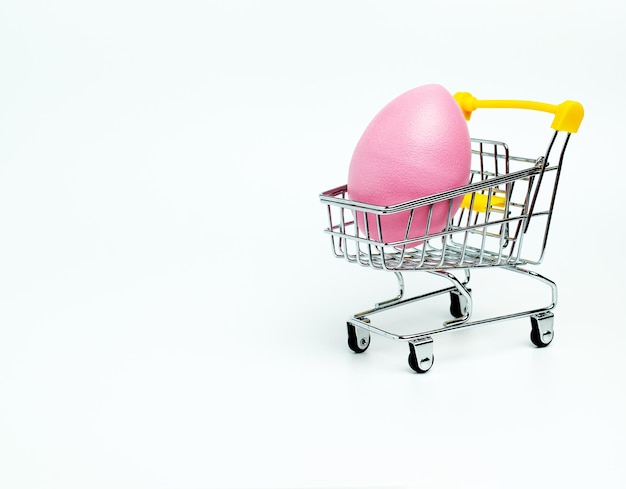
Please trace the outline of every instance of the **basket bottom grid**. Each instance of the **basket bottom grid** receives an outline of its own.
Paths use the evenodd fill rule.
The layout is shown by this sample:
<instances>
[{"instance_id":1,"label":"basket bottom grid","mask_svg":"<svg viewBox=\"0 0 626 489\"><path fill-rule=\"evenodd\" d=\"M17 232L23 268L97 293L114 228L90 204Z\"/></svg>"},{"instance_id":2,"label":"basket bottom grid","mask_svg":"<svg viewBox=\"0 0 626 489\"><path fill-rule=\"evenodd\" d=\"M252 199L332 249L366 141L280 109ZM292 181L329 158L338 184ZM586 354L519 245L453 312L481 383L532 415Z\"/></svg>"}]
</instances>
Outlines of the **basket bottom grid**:
<instances>
[{"instance_id":1,"label":"basket bottom grid","mask_svg":"<svg viewBox=\"0 0 626 489\"><path fill-rule=\"evenodd\" d=\"M481 248L461 244L451 241L440 247L435 247L428 243L411 249L404 249L381 245L364 245L360 243L348 252L344 238L337 248L337 256L351 262L376 269L404 271L417 270L435 270L519 265L526 263L517 256L513 256L512 249L505 253L501 250L497 252L491 251Z\"/></svg>"}]
</instances>

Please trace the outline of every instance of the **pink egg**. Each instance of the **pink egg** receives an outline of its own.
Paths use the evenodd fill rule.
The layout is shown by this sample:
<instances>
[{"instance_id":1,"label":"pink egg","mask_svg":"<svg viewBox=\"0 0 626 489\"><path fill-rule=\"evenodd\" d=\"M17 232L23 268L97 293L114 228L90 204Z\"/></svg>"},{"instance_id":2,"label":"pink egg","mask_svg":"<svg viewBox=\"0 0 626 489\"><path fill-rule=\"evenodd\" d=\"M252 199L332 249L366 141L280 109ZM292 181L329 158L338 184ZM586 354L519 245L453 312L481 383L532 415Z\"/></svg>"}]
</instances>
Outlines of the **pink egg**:
<instances>
[{"instance_id":1,"label":"pink egg","mask_svg":"<svg viewBox=\"0 0 626 489\"><path fill-rule=\"evenodd\" d=\"M458 105L450 93L440 85L433 84L415 88L404 93L385 106L368 125L355 148L350 165L348 179L348 195L351 200L378 205L392 205L416 199L465 185L469 182L471 153L470 140L467 124ZM381 217L382 238L378 236L377 223L373 214L368 219L369 234L373 238L387 243L404 240L408 219L408 211ZM429 230L430 234L444 230L447 224L449 208L447 201L434 205ZM428 216L428 207L415 211L408 239L425 235ZM365 235L366 230L363 214L359 212L356 217L359 228ZM461 203L462 197L454 200L451 215L455 213ZM416 240L407 246L414 246L420 243Z\"/></svg>"}]
</instances>

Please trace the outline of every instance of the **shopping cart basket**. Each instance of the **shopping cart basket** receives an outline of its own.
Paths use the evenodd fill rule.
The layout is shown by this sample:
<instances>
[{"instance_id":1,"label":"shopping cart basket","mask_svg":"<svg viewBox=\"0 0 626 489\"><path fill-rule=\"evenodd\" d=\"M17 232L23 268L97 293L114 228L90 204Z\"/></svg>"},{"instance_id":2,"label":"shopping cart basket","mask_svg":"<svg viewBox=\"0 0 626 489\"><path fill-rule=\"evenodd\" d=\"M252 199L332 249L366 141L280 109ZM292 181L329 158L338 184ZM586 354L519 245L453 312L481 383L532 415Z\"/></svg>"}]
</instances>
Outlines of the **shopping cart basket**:
<instances>
[{"instance_id":1,"label":"shopping cart basket","mask_svg":"<svg viewBox=\"0 0 626 489\"><path fill-rule=\"evenodd\" d=\"M571 134L577 132L584 113L582 105L571 100L557 105L515 100L480 100L463 91L454 96L468 121L477 108L513 108L537 110L554 114L551 136L545 154L531 158L510 155L508 146L503 142L472 138L472 169L469 183L462 187L391 206L373 205L350 200L346 184L322 193L319 200L327 206L329 223L325 231L330 236L334 255L348 262L375 269L394 272L400 290L395 298L378 303L372 308L352 315L347 321L348 347L356 353L362 353L369 347L371 333L409 343L409 366L418 373L426 373L433 365L433 335L478 325L526 317L531 319L531 342L538 347L548 346L553 338L553 311L557 302L557 286L553 281L524 267L541 263L543 259L565 152ZM551 301L548 306L471 321L473 308L472 291L468 286L472 269L495 267L517 273L547 285L551 291ZM451 319L431 330L410 334L399 334L373 325L371 315L443 294L449 294ZM424 271L446 279L451 283L448 287L412 297L405 297L403 271ZM406 219L405 240L385 241L384 224L385 216L401 213ZM430 232L430 221L434 207L448 206L447 226L443 231ZM428 215L423 236L409 236L412 220L415 215ZM528 239L530 229L538 239L529 253L523 245ZM461 199L462 203L453 214L453 203Z\"/></svg>"}]
</instances>

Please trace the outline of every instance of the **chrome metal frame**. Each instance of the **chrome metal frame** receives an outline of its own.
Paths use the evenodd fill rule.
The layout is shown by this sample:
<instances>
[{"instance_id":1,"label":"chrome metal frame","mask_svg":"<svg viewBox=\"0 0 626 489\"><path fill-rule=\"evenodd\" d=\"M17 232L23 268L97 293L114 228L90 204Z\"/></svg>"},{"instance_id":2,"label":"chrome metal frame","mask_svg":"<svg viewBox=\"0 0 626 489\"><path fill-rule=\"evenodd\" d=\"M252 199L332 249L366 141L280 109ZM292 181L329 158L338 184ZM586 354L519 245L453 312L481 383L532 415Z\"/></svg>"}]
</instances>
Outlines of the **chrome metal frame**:
<instances>
[{"instance_id":1,"label":"chrome metal frame","mask_svg":"<svg viewBox=\"0 0 626 489\"><path fill-rule=\"evenodd\" d=\"M336 257L361 266L394 272L398 283L398 296L348 317L348 326L352 326L363 351L369 346L369 332L395 340L408 342L410 349L409 364L418 372L429 371L433 361L433 335L464 328L527 317L531 318L533 330L530 337L537 346L546 346L553 338L553 310L557 303L557 286L553 281L524 267L543 262L565 152L571 133L555 131L543 156L536 158L510 156L508 146L502 142L472 138L472 169L469 184L459 188L390 206L378 206L350 200L346 185L323 192L319 198L327 207L329 224L325 231L330 236L333 252ZM468 287L471 269L492 267L514 272L541 282L551 289L551 301L546 305L528 310L470 321L474 308L471 291ZM411 334L400 334L372 325L371 316L391 309L438 296L443 294L454 294L460 306L459 317L445 321L440 327ZM421 295L406 298L403 271L424 271L448 280L452 285ZM406 215L406 227L403 240L386 241L384 233L385 217L400 213ZM431 229L431 218L436 207L447 206L448 224L444 230ZM412 223L417 211L427 212L425 231L418 236L413 235ZM532 233L536 246L532 253L527 253L527 243ZM464 280L459 279L452 271L464 271ZM464 201L455 213L455 208L463 197ZM556 154L555 163L550 159Z\"/></svg>"}]
</instances>

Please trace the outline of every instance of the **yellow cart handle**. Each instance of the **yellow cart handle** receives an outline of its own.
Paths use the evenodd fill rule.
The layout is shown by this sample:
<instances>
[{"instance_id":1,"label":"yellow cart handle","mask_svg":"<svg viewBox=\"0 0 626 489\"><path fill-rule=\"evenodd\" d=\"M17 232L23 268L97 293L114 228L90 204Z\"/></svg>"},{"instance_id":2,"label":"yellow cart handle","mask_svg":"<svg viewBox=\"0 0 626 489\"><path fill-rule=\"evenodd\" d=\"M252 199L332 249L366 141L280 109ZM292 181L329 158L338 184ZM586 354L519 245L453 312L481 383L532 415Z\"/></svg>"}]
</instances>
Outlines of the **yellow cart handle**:
<instances>
[{"instance_id":1,"label":"yellow cart handle","mask_svg":"<svg viewBox=\"0 0 626 489\"><path fill-rule=\"evenodd\" d=\"M557 105L538 102L519 100L479 100L467 92L458 92L453 96L461 108L466 120L470 120L473 111L479 108L508 108L536 110L551 113L555 115L551 128L559 131L566 131L572 133L576 133L582 121L584 114L583 106L578 102L569 100Z\"/></svg>"}]
</instances>

